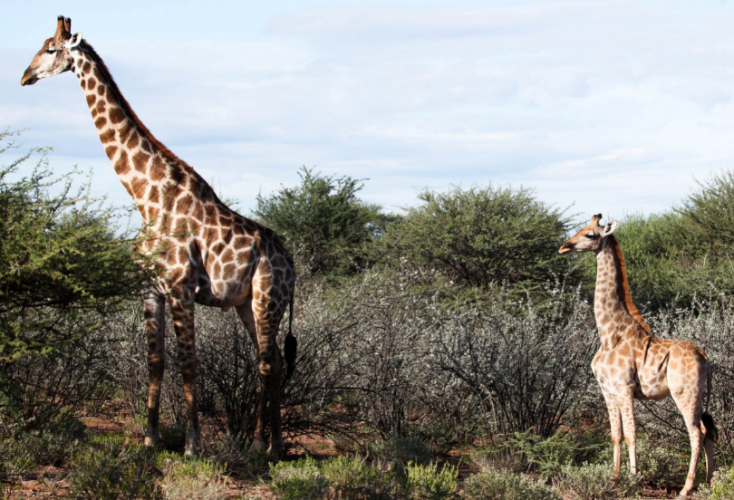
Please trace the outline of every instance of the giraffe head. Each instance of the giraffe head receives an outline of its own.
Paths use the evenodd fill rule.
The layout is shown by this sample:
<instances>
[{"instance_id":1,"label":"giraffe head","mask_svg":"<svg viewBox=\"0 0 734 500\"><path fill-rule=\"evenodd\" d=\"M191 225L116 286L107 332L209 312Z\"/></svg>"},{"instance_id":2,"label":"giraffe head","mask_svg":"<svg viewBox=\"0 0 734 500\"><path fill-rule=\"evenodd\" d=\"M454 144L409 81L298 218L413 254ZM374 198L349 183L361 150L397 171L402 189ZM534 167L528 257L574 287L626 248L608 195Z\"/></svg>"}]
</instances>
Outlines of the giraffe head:
<instances>
[{"instance_id":1,"label":"giraffe head","mask_svg":"<svg viewBox=\"0 0 734 500\"><path fill-rule=\"evenodd\" d=\"M66 71L70 69L72 62L71 51L82 42L82 33L77 33L72 35L70 31L71 27L71 19L59 15L55 35L45 41L42 48L35 56L26 70L21 80L21 85L31 85L40 79L50 77Z\"/></svg>"},{"instance_id":2,"label":"giraffe head","mask_svg":"<svg viewBox=\"0 0 734 500\"><path fill-rule=\"evenodd\" d=\"M614 233L617 226L617 220L609 222L605 225L601 225L599 222L602 217L601 213L591 217L589 225L583 228L575 235L562 245L559 250L560 254L576 253L587 252L591 251L597 253L602 249L603 239Z\"/></svg>"}]
</instances>

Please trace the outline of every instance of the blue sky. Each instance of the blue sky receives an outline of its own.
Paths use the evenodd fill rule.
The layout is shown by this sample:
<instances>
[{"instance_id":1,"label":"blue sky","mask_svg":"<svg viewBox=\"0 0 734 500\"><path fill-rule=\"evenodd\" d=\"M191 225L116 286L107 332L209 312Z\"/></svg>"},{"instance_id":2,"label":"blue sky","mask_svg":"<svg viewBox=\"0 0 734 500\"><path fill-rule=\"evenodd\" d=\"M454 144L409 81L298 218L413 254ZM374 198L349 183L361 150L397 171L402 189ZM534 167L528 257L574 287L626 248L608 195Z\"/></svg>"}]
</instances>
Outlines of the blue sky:
<instances>
[{"instance_id":1,"label":"blue sky","mask_svg":"<svg viewBox=\"0 0 734 500\"><path fill-rule=\"evenodd\" d=\"M258 194L297 184L301 164L329 174L368 178L362 197L393 211L417 203L415 193L425 187L436 190L492 183L533 187L541 200L586 217L593 212L618 217L633 212L653 213L668 209L714 173L734 166L734 4L720 1L496 2L486 0L353 2L317 0L262 2L122 2L68 1L64 6L48 1L13 2L3 6L4 28L0 33L0 127L27 128L22 140L26 146L52 145L51 166L64 170L75 164L94 173L94 193L107 195L115 205L130 202L105 156L75 77L67 73L22 89L19 78L44 39L53 34L57 14L65 14L105 60L125 96L152 132L247 214Z\"/></svg>"}]
</instances>

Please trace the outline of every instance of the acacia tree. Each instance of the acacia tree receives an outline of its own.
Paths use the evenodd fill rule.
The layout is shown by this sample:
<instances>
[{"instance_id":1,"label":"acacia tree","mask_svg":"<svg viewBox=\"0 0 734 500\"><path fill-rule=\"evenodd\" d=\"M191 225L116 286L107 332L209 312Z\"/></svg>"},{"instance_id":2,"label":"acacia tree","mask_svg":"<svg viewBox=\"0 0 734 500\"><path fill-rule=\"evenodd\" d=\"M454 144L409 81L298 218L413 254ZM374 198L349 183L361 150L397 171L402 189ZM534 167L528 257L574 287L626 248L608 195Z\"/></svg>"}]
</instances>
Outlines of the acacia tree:
<instances>
[{"instance_id":1,"label":"acacia tree","mask_svg":"<svg viewBox=\"0 0 734 500\"><path fill-rule=\"evenodd\" d=\"M134 253L131 242L115 232L115 211L105 208L88 196L88 184L83 185L76 191L72 191L73 173L63 176L54 176L48 166L47 149L36 149L11 161L9 166L0 167L0 413L17 413L29 400L26 390L31 371L38 385L53 384L51 374L35 374L36 368L49 361L28 361L35 356L48 356L63 350L98 329L127 301L138 294L149 277L148 267L142 258ZM6 131L0 133L0 155L18 148L11 138L18 133ZM26 173L24 169L34 154L40 156L35 166ZM35 387L38 401L54 397Z\"/></svg>"},{"instance_id":2,"label":"acacia tree","mask_svg":"<svg viewBox=\"0 0 734 500\"><path fill-rule=\"evenodd\" d=\"M689 307L695 295L710 296L722 291L730 295L734 292L734 269L732 265L734 237L734 172L724 172L698 184L698 188L685 198L680 206L668 212L646 216L639 214L628 215L620 224L618 238L623 249L633 295L638 302L654 309L676 306Z\"/></svg>"},{"instance_id":3,"label":"acacia tree","mask_svg":"<svg viewBox=\"0 0 734 500\"><path fill-rule=\"evenodd\" d=\"M459 285L482 288L506 284L518 290L527 290L567 273L568 265L556 257L558 249L565 239L570 228L569 220L562 211L538 201L531 190L523 188L497 187L490 184L485 187L473 187L466 190L456 187L446 192L422 191L417 197L424 203L409 210L404 218L388 228L386 242L393 245L409 259L421 265L437 270Z\"/></svg>"},{"instance_id":4,"label":"acacia tree","mask_svg":"<svg viewBox=\"0 0 734 500\"><path fill-rule=\"evenodd\" d=\"M298 173L302 184L293 188L282 187L278 192L266 197L260 194L257 198L257 207L254 211L254 217L273 229L284 239L289 250L295 256L297 261L306 264L312 274L337 275L349 274L369 264L369 251L367 247L371 240L381 235L387 223L395 218L382 212L379 205L367 203L357 197L357 193L364 187L363 181L346 176L340 177L326 176L304 167Z\"/></svg>"}]
</instances>

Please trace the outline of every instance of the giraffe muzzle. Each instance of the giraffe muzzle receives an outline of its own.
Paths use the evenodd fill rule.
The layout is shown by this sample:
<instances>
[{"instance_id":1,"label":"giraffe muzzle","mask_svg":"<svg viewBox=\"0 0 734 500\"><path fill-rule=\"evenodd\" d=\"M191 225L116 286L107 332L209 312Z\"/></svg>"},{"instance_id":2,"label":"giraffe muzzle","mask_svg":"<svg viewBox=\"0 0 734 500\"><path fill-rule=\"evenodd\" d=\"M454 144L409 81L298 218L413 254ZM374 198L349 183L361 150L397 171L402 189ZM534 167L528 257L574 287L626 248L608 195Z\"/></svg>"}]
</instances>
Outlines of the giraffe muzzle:
<instances>
[{"instance_id":1,"label":"giraffe muzzle","mask_svg":"<svg viewBox=\"0 0 734 500\"><path fill-rule=\"evenodd\" d=\"M24 73L24 74L21 80L21 85L24 86L31 85L35 84L38 80L38 78L34 75L32 70L29 66Z\"/></svg>"}]
</instances>

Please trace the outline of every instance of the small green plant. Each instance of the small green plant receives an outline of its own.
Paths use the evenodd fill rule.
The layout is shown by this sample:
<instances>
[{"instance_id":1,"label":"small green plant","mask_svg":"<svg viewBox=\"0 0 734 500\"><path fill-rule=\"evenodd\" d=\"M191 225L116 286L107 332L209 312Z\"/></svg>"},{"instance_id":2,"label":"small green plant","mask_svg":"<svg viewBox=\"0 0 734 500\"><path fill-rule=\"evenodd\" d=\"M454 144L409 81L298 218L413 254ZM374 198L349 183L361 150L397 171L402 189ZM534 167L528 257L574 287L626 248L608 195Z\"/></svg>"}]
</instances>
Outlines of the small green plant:
<instances>
[{"instance_id":1,"label":"small green plant","mask_svg":"<svg viewBox=\"0 0 734 500\"><path fill-rule=\"evenodd\" d=\"M329 489L329 481L323 477L318 463L311 456L294 462L281 462L271 465L270 474L272 478L271 487L280 494L283 500L299 500L318 499L323 497Z\"/></svg>"},{"instance_id":2,"label":"small green plant","mask_svg":"<svg viewBox=\"0 0 734 500\"><path fill-rule=\"evenodd\" d=\"M442 500L454 498L457 487L457 471L455 467L447 466L438 471L438 464L434 463L426 466L409 462L406 468L406 489L410 498L418 500Z\"/></svg>"},{"instance_id":3,"label":"small green plant","mask_svg":"<svg viewBox=\"0 0 734 500\"><path fill-rule=\"evenodd\" d=\"M550 437L545 439L529 431L522 433L514 433L501 444L501 448L518 455L514 465L520 467L526 467L539 473L546 479L554 478L560 473L563 466L571 464L576 465L589 461L598 454L599 450L607 446L608 438L596 429L583 433L571 433L564 431L558 431Z\"/></svg>"},{"instance_id":4,"label":"small green plant","mask_svg":"<svg viewBox=\"0 0 734 500\"><path fill-rule=\"evenodd\" d=\"M320 464L321 474L329 483L331 492L338 498L348 499L367 498L386 498L394 488L393 475L389 473L385 474L378 469L357 458L351 459L345 456L340 456L333 459L325 461Z\"/></svg>"},{"instance_id":5,"label":"small green plant","mask_svg":"<svg viewBox=\"0 0 734 500\"><path fill-rule=\"evenodd\" d=\"M682 456L662 446L657 446L647 441L638 442L637 465L638 475L640 475L640 481L657 488L668 486L680 485L687 475L688 463ZM698 463L705 466L705 462L702 458Z\"/></svg>"},{"instance_id":6,"label":"small green plant","mask_svg":"<svg viewBox=\"0 0 734 500\"><path fill-rule=\"evenodd\" d=\"M406 465L409 461L418 464L427 464L434 459L434 455L429 444L416 436L402 437L396 435L387 440L379 440L371 444L368 449L370 456L381 462Z\"/></svg>"},{"instance_id":7,"label":"small green plant","mask_svg":"<svg viewBox=\"0 0 734 500\"><path fill-rule=\"evenodd\" d=\"M172 451L183 452L186 444L186 439L187 429L185 423L172 423L172 424L160 426L160 438L166 449Z\"/></svg>"},{"instance_id":8,"label":"small green plant","mask_svg":"<svg viewBox=\"0 0 734 500\"><path fill-rule=\"evenodd\" d=\"M338 498L342 500L384 499L447 500L454 497L457 486L457 473L454 467L446 467L439 471L436 464L426 466L410 463L405 466L390 465L384 468L369 464L358 458L339 457L319 462L310 457L289 463L281 462L271 466L272 488L278 492L283 500L310 499L325 499Z\"/></svg>"},{"instance_id":9,"label":"small green plant","mask_svg":"<svg viewBox=\"0 0 734 500\"><path fill-rule=\"evenodd\" d=\"M163 474L161 482L161 488L166 500L217 500L226 496L227 486L223 467L210 460L201 460L189 459L170 452L164 452L157 457L157 466Z\"/></svg>"},{"instance_id":10,"label":"small green plant","mask_svg":"<svg viewBox=\"0 0 734 500\"><path fill-rule=\"evenodd\" d=\"M23 475L39 466L52 465L57 466L62 465L78 446L79 441L84 435L84 424L69 414L62 414L57 420L49 424L42 430L26 431L21 425L12 425L5 429L4 435L0 435L0 474L10 476Z\"/></svg>"},{"instance_id":11,"label":"small green plant","mask_svg":"<svg viewBox=\"0 0 734 500\"><path fill-rule=\"evenodd\" d=\"M522 474L518 474L508 470L496 470L488 469L480 473L472 476L464 482L464 499L470 500L558 500L562 497L555 489L547 485L541 480L534 480Z\"/></svg>"},{"instance_id":12,"label":"small green plant","mask_svg":"<svg viewBox=\"0 0 734 500\"><path fill-rule=\"evenodd\" d=\"M734 469L723 469L715 471L713 479L713 486L700 485L696 493L696 498L699 498L703 500L734 500Z\"/></svg>"},{"instance_id":13,"label":"small green plant","mask_svg":"<svg viewBox=\"0 0 734 500\"><path fill-rule=\"evenodd\" d=\"M627 497L635 493L642 479L640 475L633 476L624 470L616 481L612 482L612 467L608 464L591 464L585 463L580 466L567 465L562 468L555 482L557 487L564 492L567 497L574 500L609 500Z\"/></svg>"},{"instance_id":14,"label":"small green plant","mask_svg":"<svg viewBox=\"0 0 734 500\"><path fill-rule=\"evenodd\" d=\"M155 456L154 451L144 447L127 445L123 434L93 436L86 445L76 453L72 461L69 479L72 491L78 497L104 500L109 499L160 499L160 492L156 485L156 477L154 473Z\"/></svg>"},{"instance_id":15,"label":"small green plant","mask_svg":"<svg viewBox=\"0 0 734 500\"><path fill-rule=\"evenodd\" d=\"M248 476L253 478L261 476L267 473L269 469L269 464L272 459L269 454L263 451L253 449L248 442L242 439L240 434L223 434L215 439L213 442L204 449L204 454L207 458L240 475Z\"/></svg>"},{"instance_id":16,"label":"small green plant","mask_svg":"<svg viewBox=\"0 0 734 500\"><path fill-rule=\"evenodd\" d=\"M662 488L668 486L679 486L686 476L688 468L688 458L667 448L662 444L649 440L644 435L637 442L637 483L648 485L655 488ZM612 453L613 447L607 444L606 449L596 457L595 463L607 465L611 468L613 457ZM623 447L622 454L623 471L628 466L627 450ZM699 463L705 474L705 461L702 457Z\"/></svg>"}]
</instances>

